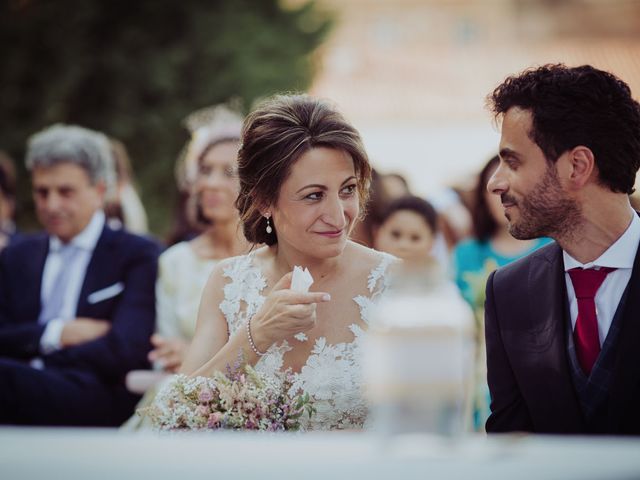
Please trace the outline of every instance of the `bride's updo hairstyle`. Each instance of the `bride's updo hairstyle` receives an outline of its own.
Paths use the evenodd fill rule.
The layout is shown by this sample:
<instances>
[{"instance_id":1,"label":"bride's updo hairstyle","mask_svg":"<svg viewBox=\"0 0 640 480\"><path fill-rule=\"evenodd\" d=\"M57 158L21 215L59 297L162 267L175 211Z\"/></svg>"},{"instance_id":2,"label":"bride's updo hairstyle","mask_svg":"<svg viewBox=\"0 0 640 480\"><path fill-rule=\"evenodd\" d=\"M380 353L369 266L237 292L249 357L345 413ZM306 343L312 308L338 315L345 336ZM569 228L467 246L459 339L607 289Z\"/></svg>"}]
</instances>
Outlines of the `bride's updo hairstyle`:
<instances>
[{"instance_id":1,"label":"bride's updo hairstyle","mask_svg":"<svg viewBox=\"0 0 640 480\"><path fill-rule=\"evenodd\" d=\"M245 236L249 242L271 245L277 243L277 225L272 225L272 233L266 233L267 222L262 213L277 202L281 186L288 176L294 163L306 152L318 146L347 152L354 162L361 216L368 198L371 169L359 132L327 101L306 95L278 95L265 100L245 119L242 131L241 146L238 155L238 171L240 183L240 190L236 205L240 213Z\"/></svg>"}]
</instances>

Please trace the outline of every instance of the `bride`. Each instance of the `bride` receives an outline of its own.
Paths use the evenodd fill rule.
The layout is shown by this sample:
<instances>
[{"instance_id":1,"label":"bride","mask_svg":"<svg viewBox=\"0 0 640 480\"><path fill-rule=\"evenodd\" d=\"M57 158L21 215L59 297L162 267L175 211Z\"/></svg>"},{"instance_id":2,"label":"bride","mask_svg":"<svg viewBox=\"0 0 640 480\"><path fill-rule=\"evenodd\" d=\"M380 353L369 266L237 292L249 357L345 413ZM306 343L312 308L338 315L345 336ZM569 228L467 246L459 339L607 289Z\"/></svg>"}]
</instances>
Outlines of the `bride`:
<instances>
[{"instance_id":1,"label":"bride","mask_svg":"<svg viewBox=\"0 0 640 480\"><path fill-rule=\"evenodd\" d=\"M369 321L371 308L386 288L387 270L395 258L349 241L349 235L367 200L371 169L358 132L327 102L305 95L273 96L248 116L244 123L241 148L238 155L240 191L236 204L240 212L245 235L250 242L264 245L248 254L220 262L213 271L204 290L195 335L182 366L182 372L192 376L211 376L217 371L223 372L240 357L266 375L290 368L293 373L293 390L311 395L316 412L303 428L310 429L361 428L368 410L361 394L360 341ZM292 269L297 265L308 268L314 280L309 294L291 290Z\"/></svg>"}]
</instances>

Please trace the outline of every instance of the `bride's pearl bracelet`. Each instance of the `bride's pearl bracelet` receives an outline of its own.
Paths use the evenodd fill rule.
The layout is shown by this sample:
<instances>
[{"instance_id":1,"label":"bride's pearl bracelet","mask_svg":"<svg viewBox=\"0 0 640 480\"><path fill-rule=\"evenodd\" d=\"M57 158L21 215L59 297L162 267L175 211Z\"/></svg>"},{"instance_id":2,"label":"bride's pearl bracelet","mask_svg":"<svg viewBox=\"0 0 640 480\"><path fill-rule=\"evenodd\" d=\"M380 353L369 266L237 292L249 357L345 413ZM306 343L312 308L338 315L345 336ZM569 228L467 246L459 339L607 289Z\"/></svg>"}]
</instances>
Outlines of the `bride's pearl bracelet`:
<instances>
[{"instance_id":1,"label":"bride's pearl bracelet","mask_svg":"<svg viewBox=\"0 0 640 480\"><path fill-rule=\"evenodd\" d=\"M266 352L262 353L258 350L253 340L251 333L250 325L251 319L249 319L246 324L246 327L248 339L250 346L254 353L259 356L263 356L267 353Z\"/></svg>"}]
</instances>

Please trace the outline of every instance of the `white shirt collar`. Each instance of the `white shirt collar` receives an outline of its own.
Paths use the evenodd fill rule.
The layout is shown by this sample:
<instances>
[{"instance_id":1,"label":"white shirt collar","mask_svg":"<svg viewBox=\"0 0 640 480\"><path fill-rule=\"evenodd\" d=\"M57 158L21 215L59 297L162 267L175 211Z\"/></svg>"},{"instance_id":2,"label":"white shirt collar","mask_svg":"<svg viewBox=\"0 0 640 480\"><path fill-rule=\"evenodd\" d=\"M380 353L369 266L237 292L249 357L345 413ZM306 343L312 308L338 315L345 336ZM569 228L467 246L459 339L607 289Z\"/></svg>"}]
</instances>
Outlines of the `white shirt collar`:
<instances>
[{"instance_id":1,"label":"white shirt collar","mask_svg":"<svg viewBox=\"0 0 640 480\"><path fill-rule=\"evenodd\" d=\"M86 228L73 238L70 243L83 250L92 252L94 250L105 224L105 213L101 210L97 210L92 217ZM58 237L50 236L49 239L49 245L50 251L59 251L63 244L63 243Z\"/></svg>"},{"instance_id":2,"label":"white shirt collar","mask_svg":"<svg viewBox=\"0 0 640 480\"><path fill-rule=\"evenodd\" d=\"M596 267L610 267L620 269L632 269L640 240L640 218L634 210L633 216L630 224L621 237L615 242L599 257L593 261L583 264L572 257L565 251L563 251L564 269L567 271L572 268L582 268L586 269Z\"/></svg>"}]
</instances>

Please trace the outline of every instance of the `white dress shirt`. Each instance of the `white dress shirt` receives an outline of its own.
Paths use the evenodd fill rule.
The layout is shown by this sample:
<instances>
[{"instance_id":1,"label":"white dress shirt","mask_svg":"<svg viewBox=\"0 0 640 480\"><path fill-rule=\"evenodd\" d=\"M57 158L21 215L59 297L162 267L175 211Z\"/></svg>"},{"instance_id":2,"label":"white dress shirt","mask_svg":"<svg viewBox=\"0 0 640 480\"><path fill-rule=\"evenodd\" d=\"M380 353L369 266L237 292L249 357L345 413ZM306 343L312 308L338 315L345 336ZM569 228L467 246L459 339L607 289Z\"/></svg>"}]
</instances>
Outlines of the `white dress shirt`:
<instances>
[{"instance_id":1,"label":"white dress shirt","mask_svg":"<svg viewBox=\"0 0 640 480\"><path fill-rule=\"evenodd\" d=\"M563 255L565 274L572 326L574 330L578 313L578 305L573 285L567 270L577 267L586 269L590 268L611 267L616 269L608 274L596 294L595 301L600 345L602 346L607 335L621 298L630 279L640 239L640 219L634 211L631 223L621 237L614 243L596 260L583 264L576 260L563 250Z\"/></svg>"},{"instance_id":2,"label":"white dress shirt","mask_svg":"<svg viewBox=\"0 0 640 480\"><path fill-rule=\"evenodd\" d=\"M76 311L82 286L85 278L86 270L105 223L105 216L102 210L98 210L94 215L85 229L71 240L71 244L78 248L78 252L71 263L63 266L60 253L63 243L59 238L51 236L49 240L49 250L44 267L41 292L41 304L45 305L53 289L53 284L62 267L71 269L71 275L63 305L63 314L58 318L48 321L40 341L40 349L43 355L61 349L60 341L63 328L66 323L76 318Z\"/></svg>"}]
</instances>

